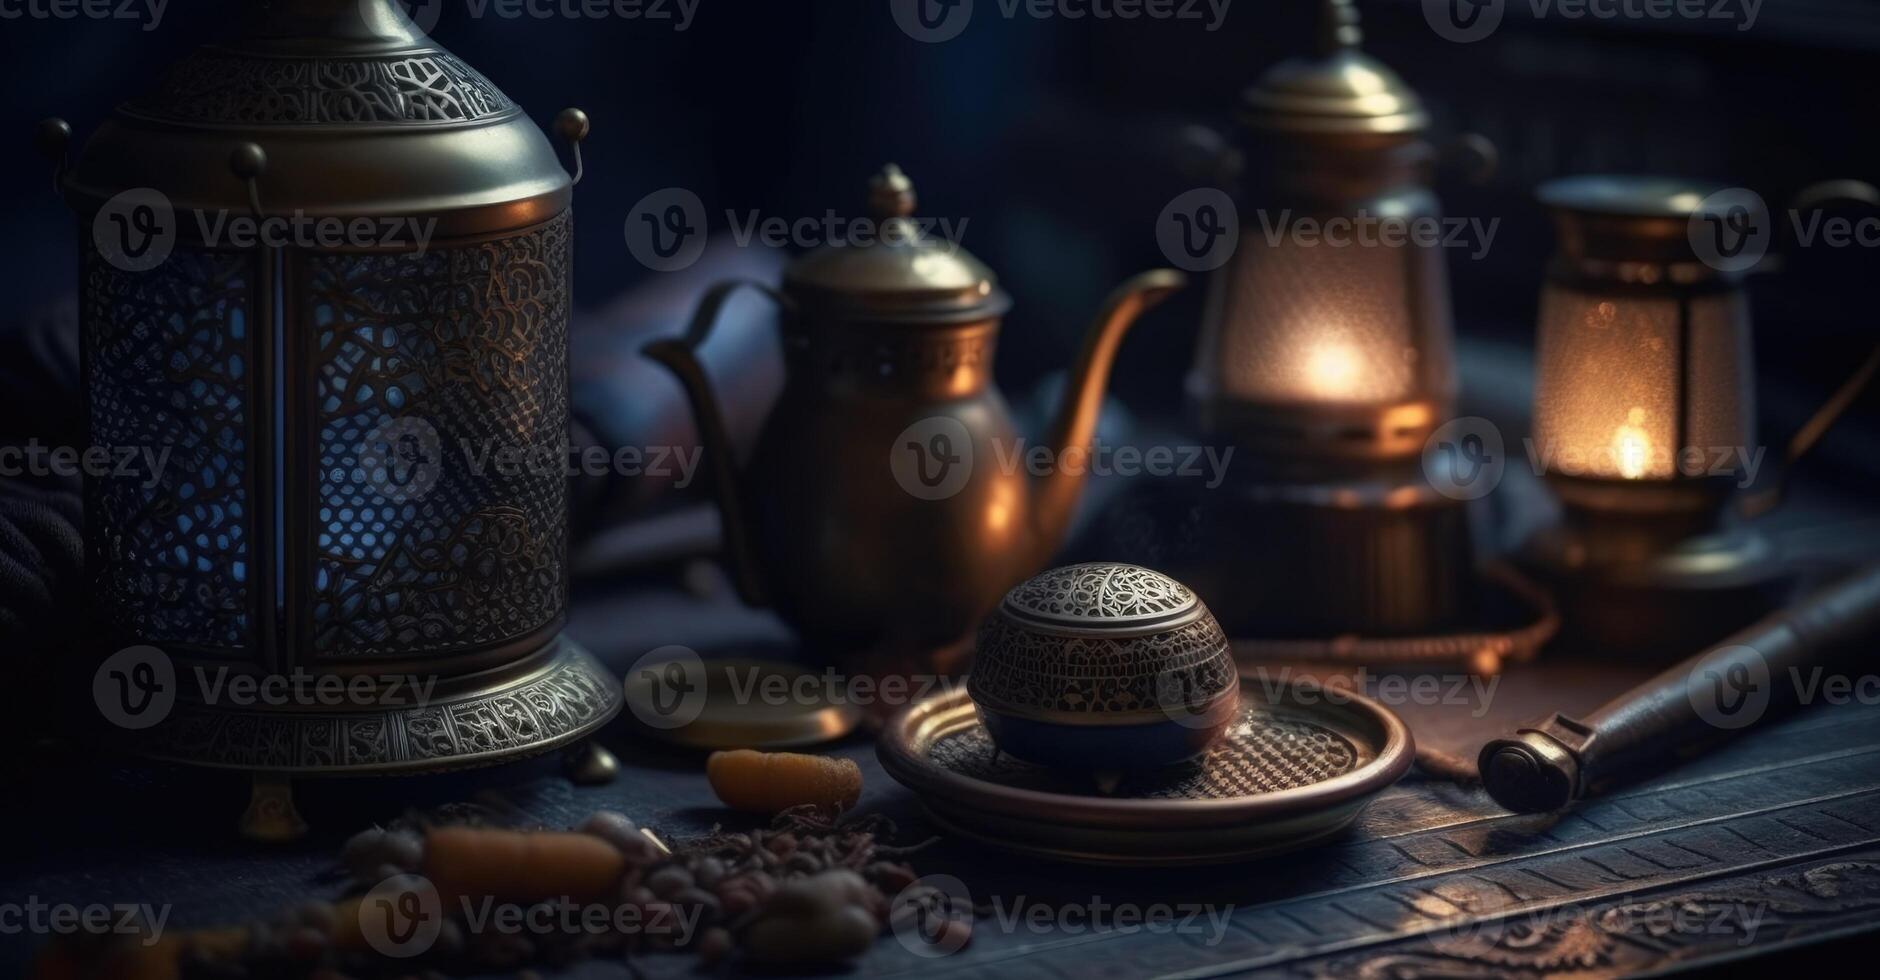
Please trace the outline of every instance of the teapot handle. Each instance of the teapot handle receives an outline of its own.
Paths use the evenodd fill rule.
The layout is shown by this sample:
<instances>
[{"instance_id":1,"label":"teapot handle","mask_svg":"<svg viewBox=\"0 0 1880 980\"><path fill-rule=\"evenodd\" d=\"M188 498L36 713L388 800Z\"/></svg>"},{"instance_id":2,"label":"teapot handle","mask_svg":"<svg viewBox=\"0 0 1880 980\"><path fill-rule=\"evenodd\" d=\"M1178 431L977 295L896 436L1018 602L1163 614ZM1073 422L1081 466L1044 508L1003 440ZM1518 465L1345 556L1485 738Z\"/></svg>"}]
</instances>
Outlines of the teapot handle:
<instances>
[{"instance_id":1,"label":"teapot handle","mask_svg":"<svg viewBox=\"0 0 1880 980\"><path fill-rule=\"evenodd\" d=\"M1743 517L1756 517L1773 510L1784 498L1789 477L1800 459L1809 453L1826 433L1854 403L1880 370L1880 344L1876 344L1865 359L1789 440L1778 473L1770 486L1744 496L1737 507ZM1880 207L1880 189L1863 181L1841 179L1818 182L1799 191L1788 205L1792 212L1821 207L1843 201Z\"/></svg>"},{"instance_id":2,"label":"teapot handle","mask_svg":"<svg viewBox=\"0 0 1880 980\"><path fill-rule=\"evenodd\" d=\"M771 298L787 314L794 308L789 298L767 285L753 280L731 279L713 285L703 295L683 335L653 341L642 347L640 353L670 370L684 390L709 459L715 498L721 518L723 549L740 596L751 606L767 606L767 595L746 520L731 440L717 399L696 353L707 339L727 300L741 287L750 287Z\"/></svg>"}]
</instances>

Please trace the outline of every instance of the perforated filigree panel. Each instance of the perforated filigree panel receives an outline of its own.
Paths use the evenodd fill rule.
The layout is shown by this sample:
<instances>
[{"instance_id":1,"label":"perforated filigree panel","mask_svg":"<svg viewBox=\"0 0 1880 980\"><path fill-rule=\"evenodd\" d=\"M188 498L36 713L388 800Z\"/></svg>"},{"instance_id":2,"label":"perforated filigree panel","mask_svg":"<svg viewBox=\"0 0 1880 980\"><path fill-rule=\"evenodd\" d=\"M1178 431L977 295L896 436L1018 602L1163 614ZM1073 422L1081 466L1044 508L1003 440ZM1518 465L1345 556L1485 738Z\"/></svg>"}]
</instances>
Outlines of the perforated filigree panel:
<instances>
[{"instance_id":1,"label":"perforated filigree panel","mask_svg":"<svg viewBox=\"0 0 1880 980\"><path fill-rule=\"evenodd\" d=\"M973 695L1022 710L1093 715L1154 710L1199 709L1239 683L1226 638L1211 614L1183 625L1147 635L1113 638L1100 635L1061 637L1026 628L1001 615L989 618L978 632L978 653L970 679Z\"/></svg>"},{"instance_id":2,"label":"perforated filigree panel","mask_svg":"<svg viewBox=\"0 0 1880 980\"><path fill-rule=\"evenodd\" d=\"M1198 601L1192 591L1166 575L1139 566L1110 562L1089 562L1048 569L1010 590L1004 601L1005 607L1029 617L1072 625L1117 626L1172 617L1194 607Z\"/></svg>"},{"instance_id":3,"label":"perforated filigree panel","mask_svg":"<svg viewBox=\"0 0 1880 980\"><path fill-rule=\"evenodd\" d=\"M86 353L88 405L92 444L110 454L103 472L89 471L85 482L89 559L97 606L115 630L136 641L240 653L251 646L252 508L247 488L253 346L251 296L254 262L249 254L178 249L153 270L127 273L102 260L86 235L82 327Z\"/></svg>"},{"instance_id":4,"label":"perforated filigree panel","mask_svg":"<svg viewBox=\"0 0 1880 980\"><path fill-rule=\"evenodd\" d=\"M312 519L312 653L321 658L385 657L453 651L520 637L553 621L564 605L569 219L565 214L540 227L508 238L418 255L325 255L304 262L304 315L310 318L317 436L317 498Z\"/></svg>"},{"instance_id":5,"label":"perforated filigree panel","mask_svg":"<svg viewBox=\"0 0 1880 980\"><path fill-rule=\"evenodd\" d=\"M932 762L943 770L1001 786L1046 792L1117 799L1198 800L1236 799L1313 785L1348 773L1369 761L1370 755L1334 730L1301 719L1283 717L1260 705L1243 701L1242 715L1202 756L1188 762L1153 770L1127 773L1113 792L1102 792L1086 774L1037 766L998 751L981 723L938 738L927 751Z\"/></svg>"}]
</instances>

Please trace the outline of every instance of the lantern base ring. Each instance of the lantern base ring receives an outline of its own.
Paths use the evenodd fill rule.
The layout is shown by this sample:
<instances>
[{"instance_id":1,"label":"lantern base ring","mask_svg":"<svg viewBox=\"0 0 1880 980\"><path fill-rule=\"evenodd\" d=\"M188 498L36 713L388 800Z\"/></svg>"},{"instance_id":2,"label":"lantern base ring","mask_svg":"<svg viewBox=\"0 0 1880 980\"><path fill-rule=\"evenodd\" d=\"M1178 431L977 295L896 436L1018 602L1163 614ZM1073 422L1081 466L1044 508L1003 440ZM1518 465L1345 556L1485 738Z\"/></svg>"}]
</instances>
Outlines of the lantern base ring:
<instances>
[{"instance_id":1,"label":"lantern base ring","mask_svg":"<svg viewBox=\"0 0 1880 980\"><path fill-rule=\"evenodd\" d=\"M1604 522L1569 521L1543 529L1528 540L1518 553L1521 566L1555 593L1562 614L1562 640L1578 648L1632 660L1675 660L1692 650L1734 632L1781 605L1796 583L1796 575L1769 538L1750 527L1696 534L1669 542L1643 526L1610 517Z\"/></svg>"},{"instance_id":2,"label":"lantern base ring","mask_svg":"<svg viewBox=\"0 0 1880 980\"><path fill-rule=\"evenodd\" d=\"M288 775L419 774L505 763L574 745L614 718L623 703L622 688L603 665L574 641L561 634L517 665L490 672L486 683L475 677L439 681L431 697L397 705L256 708L209 704L179 698L162 722L130 734L127 747L138 755L192 765Z\"/></svg>"}]
</instances>

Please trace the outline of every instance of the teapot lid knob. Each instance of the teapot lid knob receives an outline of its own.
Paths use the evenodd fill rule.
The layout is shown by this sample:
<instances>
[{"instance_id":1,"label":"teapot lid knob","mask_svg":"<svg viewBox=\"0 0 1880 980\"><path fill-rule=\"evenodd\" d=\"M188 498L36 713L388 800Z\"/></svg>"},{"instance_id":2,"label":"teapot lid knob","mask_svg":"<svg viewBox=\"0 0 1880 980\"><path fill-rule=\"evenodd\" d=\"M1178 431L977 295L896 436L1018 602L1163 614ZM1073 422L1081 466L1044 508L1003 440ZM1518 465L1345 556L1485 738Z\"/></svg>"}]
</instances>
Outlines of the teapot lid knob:
<instances>
[{"instance_id":1,"label":"teapot lid knob","mask_svg":"<svg viewBox=\"0 0 1880 980\"><path fill-rule=\"evenodd\" d=\"M888 163L870 180L869 199L870 210L878 220L911 216L916 206L916 198L912 182L896 164Z\"/></svg>"},{"instance_id":2,"label":"teapot lid knob","mask_svg":"<svg viewBox=\"0 0 1880 980\"><path fill-rule=\"evenodd\" d=\"M1320 56L1329 56L1343 49L1359 47L1363 37L1358 13L1351 0L1324 0L1321 10L1319 49Z\"/></svg>"}]
</instances>

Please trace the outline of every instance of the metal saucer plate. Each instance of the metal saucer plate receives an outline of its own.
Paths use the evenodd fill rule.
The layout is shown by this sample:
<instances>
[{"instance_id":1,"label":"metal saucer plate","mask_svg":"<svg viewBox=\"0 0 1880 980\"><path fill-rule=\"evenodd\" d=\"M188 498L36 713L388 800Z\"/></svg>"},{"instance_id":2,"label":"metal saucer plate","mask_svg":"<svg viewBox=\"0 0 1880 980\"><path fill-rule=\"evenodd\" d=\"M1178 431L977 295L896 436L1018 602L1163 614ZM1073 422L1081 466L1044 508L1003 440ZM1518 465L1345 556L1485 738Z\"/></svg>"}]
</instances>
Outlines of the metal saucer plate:
<instances>
[{"instance_id":1,"label":"metal saucer plate","mask_svg":"<svg viewBox=\"0 0 1880 980\"><path fill-rule=\"evenodd\" d=\"M963 688L930 698L902 711L881 735L877 755L888 773L915 792L935 821L951 832L1008 850L1075 863L1132 866L1179 866L1243 860L1303 846L1346 828L1370 799L1401 777L1413 762L1414 745L1407 727L1388 708L1348 691L1325 692L1306 681L1282 684L1242 677L1240 716L1200 760L1151 772L1127 774L1111 795L1102 794L1090 774L1042 768L997 752Z\"/></svg>"}]
</instances>

